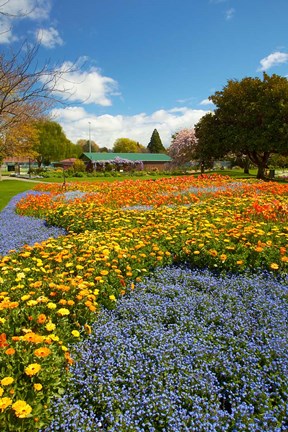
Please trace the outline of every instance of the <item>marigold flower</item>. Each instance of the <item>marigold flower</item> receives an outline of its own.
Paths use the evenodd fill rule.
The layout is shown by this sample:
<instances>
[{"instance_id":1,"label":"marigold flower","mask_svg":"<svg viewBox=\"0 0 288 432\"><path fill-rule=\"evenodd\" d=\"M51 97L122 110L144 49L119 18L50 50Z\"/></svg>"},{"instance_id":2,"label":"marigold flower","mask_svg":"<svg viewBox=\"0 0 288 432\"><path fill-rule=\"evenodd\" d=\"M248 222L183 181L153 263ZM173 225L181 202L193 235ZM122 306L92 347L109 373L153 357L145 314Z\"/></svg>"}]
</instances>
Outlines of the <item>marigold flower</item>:
<instances>
[{"instance_id":1,"label":"marigold flower","mask_svg":"<svg viewBox=\"0 0 288 432\"><path fill-rule=\"evenodd\" d=\"M1 398L4 392L4 389L0 387L0 396Z\"/></svg>"},{"instance_id":2,"label":"marigold flower","mask_svg":"<svg viewBox=\"0 0 288 432\"><path fill-rule=\"evenodd\" d=\"M15 349L11 347L9 348L5 351L5 354L10 355L14 355L15 353Z\"/></svg>"},{"instance_id":3,"label":"marigold flower","mask_svg":"<svg viewBox=\"0 0 288 432\"><path fill-rule=\"evenodd\" d=\"M45 347L41 347L41 348L35 350L34 352L35 356L40 357L46 357L51 354L51 350L50 349Z\"/></svg>"},{"instance_id":4,"label":"marigold flower","mask_svg":"<svg viewBox=\"0 0 288 432\"><path fill-rule=\"evenodd\" d=\"M272 263L270 266L271 269L275 270L279 269L279 265L275 263Z\"/></svg>"},{"instance_id":5,"label":"marigold flower","mask_svg":"<svg viewBox=\"0 0 288 432\"><path fill-rule=\"evenodd\" d=\"M6 408L12 404L12 399L11 399L7 397L3 397L5 398L0 398L0 409L2 413Z\"/></svg>"},{"instance_id":6,"label":"marigold flower","mask_svg":"<svg viewBox=\"0 0 288 432\"><path fill-rule=\"evenodd\" d=\"M110 272L107 270L101 270L100 273L102 276L106 275Z\"/></svg>"},{"instance_id":7,"label":"marigold flower","mask_svg":"<svg viewBox=\"0 0 288 432\"><path fill-rule=\"evenodd\" d=\"M42 324L46 322L47 318L45 314L40 314L37 319L37 323Z\"/></svg>"},{"instance_id":8,"label":"marigold flower","mask_svg":"<svg viewBox=\"0 0 288 432\"><path fill-rule=\"evenodd\" d=\"M89 334L91 334L92 330L90 325L86 324L84 324L84 328L86 333Z\"/></svg>"},{"instance_id":9,"label":"marigold flower","mask_svg":"<svg viewBox=\"0 0 288 432\"><path fill-rule=\"evenodd\" d=\"M42 384L38 383L35 383L33 386L34 390L38 391L42 390L43 387Z\"/></svg>"},{"instance_id":10,"label":"marigold flower","mask_svg":"<svg viewBox=\"0 0 288 432\"><path fill-rule=\"evenodd\" d=\"M71 333L73 336L78 338L79 336L80 338L80 332L77 330L72 330Z\"/></svg>"},{"instance_id":11,"label":"marigold flower","mask_svg":"<svg viewBox=\"0 0 288 432\"><path fill-rule=\"evenodd\" d=\"M26 333L22 338L22 340L33 343L39 343L43 342L43 336L36 334L35 333L30 331L31 332Z\"/></svg>"},{"instance_id":12,"label":"marigold flower","mask_svg":"<svg viewBox=\"0 0 288 432\"><path fill-rule=\"evenodd\" d=\"M48 322L45 327L47 331L53 331L56 327L56 325L54 323L50 322Z\"/></svg>"},{"instance_id":13,"label":"marigold flower","mask_svg":"<svg viewBox=\"0 0 288 432\"><path fill-rule=\"evenodd\" d=\"M6 339L6 335L7 334L3 333L1 334L0 335L0 348L2 348L8 346L8 344Z\"/></svg>"},{"instance_id":14,"label":"marigold flower","mask_svg":"<svg viewBox=\"0 0 288 432\"><path fill-rule=\"evenodd\" d=\"M62 316L66 316L70 314L70 311L69 310L65 308L62 308L58 310L57 313L58 315Z\"/></svg>"},{"instance_id":15,"label":"marigold flower","mask_svg":"<svg viewBox=\"0 0 288 432\"><path fill-rule=\"evenodd\" d=\"M26 375L31 376L33 376L37 374L41 369L41 365L37 363L33 363L35 364L31 364L26 367L25 370Z\"/></svg>"},{"instance_id":16,"label":"marigold flower","mask_svg":"<svg viewBox=\"0 0 288 432\"><path fill-rule=\"evenodd\" d=\"M26 418L32 411L32 407L24 401L22 400L18 400L12 405L12 409L15 411L15 415L19 418Z\"/></svg>"},{"instance_id":17,"label":"marigold flower","mask_svg":"<svg viewBox=\"0 0 288 432\"><path fill-rule=\"evenodd\" d=\"M14 378L12 377L4 377L1 381L1 385L3 386L7 386L12 384L14 382Z\"/></svg>"},{"instance_id":18,"label":"marigold flower","mask_svg":"<svg viewBox=\"0 0 288 432\"><path fill-rule=\"evenodd\" d=\"M26 304L28 305L26 306L35 306L39 303L35 300L28 300Z\"/></svg>"}]
</instances>

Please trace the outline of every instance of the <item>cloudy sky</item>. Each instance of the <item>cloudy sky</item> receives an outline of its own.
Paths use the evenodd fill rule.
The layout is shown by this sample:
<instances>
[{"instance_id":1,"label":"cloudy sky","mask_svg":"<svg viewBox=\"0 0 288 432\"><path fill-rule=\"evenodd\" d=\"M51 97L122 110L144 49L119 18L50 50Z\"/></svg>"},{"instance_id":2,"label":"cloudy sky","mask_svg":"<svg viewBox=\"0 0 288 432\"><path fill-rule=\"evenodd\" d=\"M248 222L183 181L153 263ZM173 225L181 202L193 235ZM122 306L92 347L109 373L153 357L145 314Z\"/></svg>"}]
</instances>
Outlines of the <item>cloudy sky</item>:
<instances>
[{"instance_id":1,"label":"cloudy sky","mask_svg":"<svg viewBox=\"0 0 288 432\"><path fill-rule=\"evenodd\" d=\"M225 85L228 79L241 79L247 76L261 77L264 72L288 77L288 0L31 0L0 0L0 11L10 15L0 15L0 48L2 52L13 47L25 40L40 44L37 61L40 65L48 61L58 69L71 70L58 85L59 91L69 89L70 98L62 105L55 106L51 114L54 120L61 124L68 138L73 142L91 137L101 147L112 148L116 138L125 137L135 139L146 147L155 127L158 131L165 147L170 145L172 134L181 129L193 127L206 112L214 108L207 98Z\"/></svg>"}]
</instances>

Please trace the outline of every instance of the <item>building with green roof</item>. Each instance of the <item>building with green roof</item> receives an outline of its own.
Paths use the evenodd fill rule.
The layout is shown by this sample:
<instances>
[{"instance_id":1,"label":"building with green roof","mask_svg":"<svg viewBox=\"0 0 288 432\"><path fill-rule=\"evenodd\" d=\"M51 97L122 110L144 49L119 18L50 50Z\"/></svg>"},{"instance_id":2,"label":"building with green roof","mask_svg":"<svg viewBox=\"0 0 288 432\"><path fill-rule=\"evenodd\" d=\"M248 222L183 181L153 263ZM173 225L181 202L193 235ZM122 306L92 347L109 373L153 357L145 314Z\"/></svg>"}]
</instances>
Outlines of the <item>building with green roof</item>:
<instances>
[{"instance_id":1,"label":"building with green roof","mask_svg":"<svg viewBox=\"0 0 288 432\"><path fill-rule=\"evenodd\" d=\"M172 159L166 154L146 153L111 153L91 152L89 153L83 153L80 157L87 165L91 164L95 166L100 166L106 164L114 164L126 166L130 164L136 168L142 166L145 170L149 170L154 169L163 170L167 168L171 162Z\"/></svg>"}]
</instances>

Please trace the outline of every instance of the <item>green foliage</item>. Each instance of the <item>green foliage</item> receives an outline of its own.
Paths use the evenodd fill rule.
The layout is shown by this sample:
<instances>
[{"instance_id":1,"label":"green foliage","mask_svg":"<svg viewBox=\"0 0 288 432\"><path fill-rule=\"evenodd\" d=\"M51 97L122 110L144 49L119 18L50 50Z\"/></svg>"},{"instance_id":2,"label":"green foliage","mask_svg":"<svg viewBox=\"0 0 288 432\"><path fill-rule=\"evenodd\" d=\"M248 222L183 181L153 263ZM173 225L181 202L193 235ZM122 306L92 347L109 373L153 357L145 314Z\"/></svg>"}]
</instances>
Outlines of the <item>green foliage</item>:
<instances>
[{"instance_id":1,"label":"green foliage","mask_svg":"<svg viewBox=\"0 0 288 432\"><path fill-rule=\"evenodd\" d=\"M76 146L69 141L66 136L61 127L57 122L46 120L41 120L36 123L36 127L38 131L39 137L39 142L35 146L34 150L38 153L37 161L39 166L43 165L49 165L53 161L55 161L75 156L77 155L77 151Z\"/></svg>"},{"instance_id":2,"label":"green foliage","mask_svg":"<svg viewBox=\"0 0 288 432\"><path fill-rule=\"evenodd\" d=\"M84 161L77 159L76 159L73 165L73 168L74 172L82 173L86 171L86 167Z\"/></svg>"},{"instance_id":3,"label":"green foliage","mask_svg":"<svg viewBox=\"0 0 288 432\"><path fill-rule=\"evenodd\" d=\"M112 151L115 153L139 153L144 152L145 148L142 145L135 141L128 138L120 138L115 141Z\"/></svg>"},{"instance_id":4,"label":"green foliage","mask_svg":"<svg viewBox=\"0 0 288 432\"><path fill-rule=\"evenodd\" d=\"M147 145L147 149L149 152L150 153L166 153L166 150L163 145L159 134L157 130L158 129L154 129L149 144Z\"/></svg>"},{"instance_id":5,"label":"green foliage","mask_svg":"<svg viewBox=\"0 0 288 432\"><path fill-rule=\"evenodd\" d=\"M196 133L198 140L198 151L202 154L216 157L222 157L229 151L247 155L252 163L258 167L258 178L264 178L264 173L271 153L287 154L288 126L288 82L286 78L275 75L269 76L264 72L263 79L246 77L240 81L230 79L222 91L218 91L209 98L216 106L214 115L210 113L203 117L196 126Z\"/></svg>"}]
</instances>

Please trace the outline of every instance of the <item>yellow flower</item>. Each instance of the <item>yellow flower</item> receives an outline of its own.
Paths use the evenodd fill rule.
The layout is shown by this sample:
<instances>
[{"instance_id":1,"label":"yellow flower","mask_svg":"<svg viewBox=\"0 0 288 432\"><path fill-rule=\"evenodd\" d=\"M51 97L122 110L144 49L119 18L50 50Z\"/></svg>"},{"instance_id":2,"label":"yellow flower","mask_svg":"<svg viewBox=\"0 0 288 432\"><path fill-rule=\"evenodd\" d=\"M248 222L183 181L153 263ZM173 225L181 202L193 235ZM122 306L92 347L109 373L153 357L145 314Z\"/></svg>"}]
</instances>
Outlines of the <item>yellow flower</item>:
<instances>
[{"instance_id":1,"label":"yellow flower","mask_svg":"<svg viewBox=\"0 0 288 432\"><path fill-rule=\"evenodd\" d=\"M26 302L27 306L34 306L38 304L39 303L35 300L30 300Z\"/></svg>"},{"instance_id":2,"label":"yellow flower","mask_svg":"<svg viewBox=\"0 0 288 432\"><path fill-rule=\"evenodd\" d=\"M4 318L0 318L0 324L4 324L6 321L6 319Z\"/></svg>"},{"instance_id":3,"label":"yellow flower","mask_svg":"<svg viewBox=\"0 0 288 432\"><path fill-rule=\"evenodd\" d=\"M60 308L57 312L57 314L61 316L65 316L70 314L70 311L68 309L64 308Z\"/></svg>"},{"instance_id":4,"label":"yellow flower","mask_svg":"<svg viewBox=\"0 0 288 432\"><path fill-rule=\"evenodd\" d=\"M271 269L275 270L279 269L279 265L275 263L272 263L270 266Z\"/></svg>"},{"instance_id":5,"label":"yellow flower","mask_svg":"<svg viewBox=\"0 0 288 432\"><path fill-rule=\"evenodd\" d=\"M197 251L194 251L195 256L196 255L200 254L200 251L196 250Z\"/></svg>"},{"instance_id":6,"label":"yellow flower","mask_svg":"<svg viewBox=\"0 0 288 432\"><path fill-rule=\"evenodd\" d=\"M50 322L48 322L45 327L47 331L53 331L56 327L56 325L54 323Z\"/></svg>"},{"instance_id":7,"label":"yellow flower","mask_svg":"<svg viewBox=\"0 0 288 432\"><path fill-rule=\"evenodd\" d=\"M2 413L6 408L12 404L12 400L10 398L6 397L2 398L0 398L0 409Z\"/></svg>"},{"instance_id":8,"label":"yellow flower","mask_svg":"<svg viewBox=\"0 0 288 432\"><path fill-rule=\"evenodd\" d=\"M14 378L10 377L6 377L1 380L1 385L3 386L7 386L13 383L14 382Z\"/></svg>"},{"instance_id":9,"label":"yellow flower","mask_svg":"<svg viewBox=\"0 0 288 432\"><path fill-rule=\"evenodd\" d=\"M35 364L31 364L26 367L25 370L26 375L31 376L32 376L38 373L41 369L41 365L37 363L33 363Z\"/></svg>"},{"instance_id":10,"label":"yellow flower","mask_svg":"<svg viewBox=\"0 0 288 432\"><path fill-rule=\"evenodd\" d=\"M12 405L12 409L15 411L15 415L19 418L25 418L29 416L32 410L31 406L24 401L22 400L18 400Z\"/></svg>"},{"instance_id":11,"label":"yellow flower","mask_svg":"<svg viewBox=\"0 0 288 432\"><path fill-rule=\"evenodd\" d=\"M80 337L80 332L77 330L72 330L71 334L75 337L78 337L76 338Z\"/></svg>"},{"instance_id":12,"label":"yellow flower","mask_svg":"<svg viewBox=\"0 0 288 432\"><path fill-rule=\"evenodd\" d=\"M84 324L84 328L87 334L91 334L92 330L90 325L86 324Z\"/></svg>"},{"instance_id":13,"label":"yellow flower","mask_svg":"<svg viewBox=\"0 0 288 432\"><path fill-rule=\"evenodd\" d=\"M68 349L66 346L62 345L61 348L64 352L69 350Z\"/></svg>"},{"instance_id":14,"label":"yellow flower","mask_svg":"<svg viewBox=\"0 0 288 432\"><path fill-rule=\"evenodd\" d=\"M116 301L116 299L115 295L110 295L109 298L111 301Z\"/></svg>"},{"instance_id":15,"label":"yellow flower","mask_svg":"<svg viewBox=\"0 0 288 432\"><path fill-rule=\"evenodd\" d=\"M0 396L1 398L4 392L4 389L0 387Z\"/></svg>"},{"instance_id":16,"label":"yellow flower","mask_svg":"<svg viewBox=\"0 0 288 432\"><path fill-rule=\"evenodd\" d=\"M58 340L59 342L59 337L54 334L51 334L49 337L50 339L57 342Z\"/></svg>"},{"instance_id":17,"label":"yellow flower","mask_svg":"<svg viewBox=\"0 0 288 432\"><path fill-rule=\"evenodd\" d=\"M100 273L102 276L106 275L110 272L106 270L105 270L101 270Z\"/></svg>"},{"instance_id":18,"label":"yellow flower","mask_svg":"<svg viewBox=\"0 0 288 432\"><path fill-rule=\"evenodd\" d=\"M42 384L38 383L36 383L33 385L34 389L34 390L38 391L42 390L42 386L43 388Z\"/></svg>"},{"instance_id":19,"label":"yellow flower","mask_svg":"<svg viewBox=\"0 0 288 432\"><path fill-rule=\"evenodd\" d=\"M56 309L57 307L57 305L55 303L51 302L50 301L47 305L48 308L51 309Z\"/></svg>"}]
</instances>

